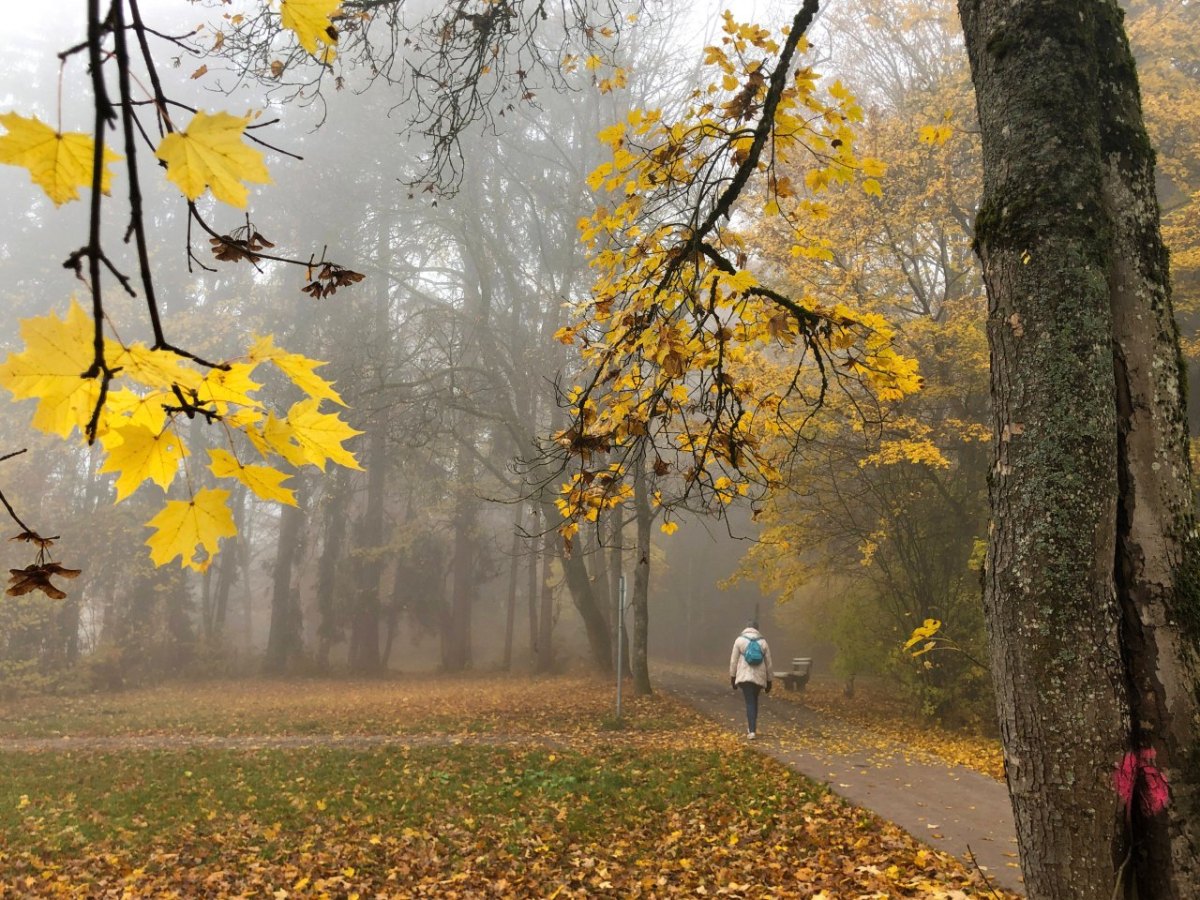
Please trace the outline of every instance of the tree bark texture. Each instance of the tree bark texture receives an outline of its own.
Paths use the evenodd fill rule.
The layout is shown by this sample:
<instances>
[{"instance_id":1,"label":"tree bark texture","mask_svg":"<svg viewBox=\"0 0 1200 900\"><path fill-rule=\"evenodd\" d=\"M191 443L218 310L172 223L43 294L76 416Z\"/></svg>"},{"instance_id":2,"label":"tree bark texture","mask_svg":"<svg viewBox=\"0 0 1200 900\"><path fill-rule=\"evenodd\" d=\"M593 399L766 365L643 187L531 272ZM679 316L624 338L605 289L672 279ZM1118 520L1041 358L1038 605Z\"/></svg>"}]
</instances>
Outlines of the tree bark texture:
<instances>
[{"instance_id":1,"label":"tree bark texture","mask_svg":"<svg viewBox=\"0 0 1200 900\"><path fill-rule=\"evenodd\" d=\"M1197 679L1198 587L1180 363L1153 182L1153 158L1142 122L1136 77L1115 1L1094 0L959 0L983 136L984 194L976 225L976 243L988 292L994 429L990 497L992 519L985 587L985 603L1006 764L1028 894L1033 899L1125 896L1149 900L1200 896L1200 864L1197 859Z\"/></svg>"}]
</instances>

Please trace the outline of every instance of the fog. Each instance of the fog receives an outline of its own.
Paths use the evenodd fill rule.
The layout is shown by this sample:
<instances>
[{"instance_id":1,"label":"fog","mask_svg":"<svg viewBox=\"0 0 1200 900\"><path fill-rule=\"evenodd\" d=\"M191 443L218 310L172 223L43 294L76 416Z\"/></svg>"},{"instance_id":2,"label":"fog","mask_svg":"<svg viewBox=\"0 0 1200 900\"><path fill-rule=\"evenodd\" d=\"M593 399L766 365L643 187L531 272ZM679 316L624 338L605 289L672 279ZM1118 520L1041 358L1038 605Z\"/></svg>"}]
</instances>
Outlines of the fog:
<instances>
[{"instance_id":1,"label":"fog","mask_svg":"<svg viewBox=\"0 0 1200 900\"><path fill-rule=\"evenodd\" d=\"M218 262L175 191L142 154L146 217L159 304L170 339L211 360L236 358L256 334L317 360L347 406L339 413L359 434L347 443L363 469L294 470L295 508L233 493L236 529L205 572L151 564L143 542L164 493L150 483L119 504L97 449L34 431L29 403L3 404L3 454L26 450L0 467L0 485L20 517L41 533L59 535L54 558L83 571L62 602L28 594L0 605L0 693L70 682L107 690L176 676L602 669L611 664L616 603L632 592L637 557L632 503L585 524L566 553L553 500L564 477L547 463L552 436L564 426L562 393L585 376L577 350L554 338L593 283L577 225L598 203L586 177L609 153L594 136L635 109L681 110L700 83L695 60L717 26L716 6L656 4L614 46L629 84L603 93L591 69L553 62L588 50L551 22L525 50L549 65L522 70L521 91L489 93L442 158L426 128L439 93L405 75L425 45L385 40L386 22L371 25L375 54L387 53L395 69L364 65L351 31L342 36L343 61L326 73L300 59L272 77L273 45L237 44L237 6L159 2L144 7L162 35L182 34L202 22L201 44L228 29L226 56L190 56L167 40L155 51L167 94L198 109L259 113L272 184L250 186L249 217L204 197L196 208L222 234L250 223L285 257L331 261L366 277L323 297L301 292L313 272L280 262ZM979 546L985 535L986 378L982 291L969 243L979 183L972 105L952 4L934 4L920 20L902 21L871 0L844 0L822 17L810 52L826 85L839 78L863 99L866 151L889 160L888 200L869 209L840 194L828 237L841 249L829 269L792 271L785 241L751 213L740 213L755 270L790 280L817 303L858 302L901 323L906 351L920 358L927 391L865 427L844 409L803 433L788 461L783 496L735 502L717 519L687 506L655 517L647 566L650 658L720 667L744 622L757 617L780 658L812 656L825 676L883 675L907 686L933 709L972 709L960 719L986 718L988 689L978 585ZM0 224L0 288L6 312L1 352L20 349L19 321L86 299L88 289L60 264L87 240L87 202L54 208L17 166L2 166L0 182L8 213ZM48 3L6 35L0 107L89 132L92 104L79 55L60 68L56 53L82 39L77 5ZM927 616L951 623L967 658L931 675L896 650ZM141 304L109 279L104 299L111 331L126 344L151 337ZM114 267L136 272L119 175L103 222ZM918 138L918 126L955 123L944 153ZM216 443L200 419L183 423L199 447ZM442 7L405 6L410 25ZM293 402L296 389L281 380L266 388ZM9 566L25 565L22 546L8 544ZM775 14L743 3L738 15ZM939 456L908 449L924 440Z\"/></svg>"}]
</instances>

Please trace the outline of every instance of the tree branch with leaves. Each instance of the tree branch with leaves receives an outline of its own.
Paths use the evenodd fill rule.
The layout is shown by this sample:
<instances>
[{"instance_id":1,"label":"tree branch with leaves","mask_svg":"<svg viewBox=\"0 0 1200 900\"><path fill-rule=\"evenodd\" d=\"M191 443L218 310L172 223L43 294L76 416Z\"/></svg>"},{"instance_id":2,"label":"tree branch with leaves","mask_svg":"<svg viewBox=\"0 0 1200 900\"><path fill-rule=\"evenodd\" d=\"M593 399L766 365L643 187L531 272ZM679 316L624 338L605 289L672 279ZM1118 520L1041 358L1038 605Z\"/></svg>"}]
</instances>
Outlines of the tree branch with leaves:
<instances>
[{"instance_id":1,"label":"tree branch with leaves","mask_svg":"<svg viewBox=\"0 0 1200 900\"><path fill-rule=\"evenodd\" d=\"M208 235L217 261L292 264L305 270L304 292L321 298L363 277L322 257L295 258L266 251L273 246L250 221L226 233L211 224L205 194L240 210L246 208L250 185L271 181L260 146L271 147L255 135L254 117L197 109L166 94L152 41L197 53L186 37L169 36L146 25L138 0L87 0L87 39L60 53L59 121L54 127L14 112L1 115L0 162L25 168L57 207L80 197L80 189L90 189L87 239L65 262L90 297L90 312L72 298L64 315L54 313L21 322L23 348L0 363L0 383L18 399L35 400L32 426L65 439L78 431L89 444L99 443L104 460L98 471L115 474L118 503L147 481L185 497L167 500L164 509L146 525L154 530L147 542L156 565L180 559L181 565L203 572L223 539L236 533L221 480L242 484L263 499L294 504L291 492L280 486L289 476L277 467L358 465L342 443L357 433L336 414L320 410L323 401L344 405L331 384L314 372L323 363L276 347L270 335L254 338L240 356L216 361L169 340L156 290L139 155L145 149L184 197L188 222L187 265L200 261L191 240L192 223ZM93 131L63 132L60 96L77 58L86 59L84 79L92 94ZM105 303L109 284L130 296L143 298L151 342L124 342ZM124 245L132 245L136 277L124 273L120 254L106 240L104 213L118 166L126 181ZM222 430L227 447L210 451L209 466L191 464L185 430L178 427L180 419L200 419ZM259 395L258 366L270 366L282 372L305 397L279 414ZM313 21L285 15L282 22L304 42ZM39 566L49 545L37 541ZM109 147L118 134L124 156Z\"/></svg>"},{"instance_id":2,"label":"tree branch with leaves","mask_svg":"<svg viewBox=\"0 0 1200 900\"><path fill-rule=\"evenodd\" d=\"M792 255L831 259L830 243L821 237L821 222L829 213L819 194L832 186L857 184L867 195L879 195L884 164L855 152L855 124L863 118L859 105L838 81L821 91L817 72L796 60L808 48L804 33L818 10L817 1L807 0L779 39L763 27L738 23L726 12L720 44L706 47L704 60L713 82L692 92L690 108L676 121L667 121L658 110L638 110L598 134L612 156L592 172L588 185L601 196L596 212L579 223L597 277L590 296L578 306L576 323L560 330L558 340L580 346L588 380L565 392L573 422L555 436L565 466L572 470L559 502L568 540L583 521L624 500L624 463L642 443L654 444L657 475L670 471L672 455L682 459L680 502L697 490L718 510L754 483L766 488L779 482L777 463L764 449L763 435L785 427L797 436L804 420L794 408L819 409L831 384L864 390L874 399L896 399L920 387L916 363L894 351L892 328L883 317L778 289L765 272L755 271L737 224L754 213L784 219L793 237ZM780 389L769 389L753 374L759 358L786 351L796 375ZM787 176L797 166L805 167L803 187Z\"/></svg>"}]
</instances>

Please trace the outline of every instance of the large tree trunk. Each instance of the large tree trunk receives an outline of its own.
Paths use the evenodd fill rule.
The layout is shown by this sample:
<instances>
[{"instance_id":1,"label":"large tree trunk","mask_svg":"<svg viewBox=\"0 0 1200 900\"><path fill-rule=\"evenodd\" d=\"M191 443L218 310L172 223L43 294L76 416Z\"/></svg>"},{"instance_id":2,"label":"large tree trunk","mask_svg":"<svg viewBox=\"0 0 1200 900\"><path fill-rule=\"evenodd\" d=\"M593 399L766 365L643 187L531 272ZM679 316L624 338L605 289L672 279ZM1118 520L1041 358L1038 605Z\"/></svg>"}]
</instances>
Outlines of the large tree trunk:
<instances>
[{"instance_id":1,"label":"large tree trunk","mask_svg":"<svg viewBox=\"0 0 1200 900\"><path fill-rule=\"evenodd\" d=\"M584 622L593 664L599 670L606 673L612 671L611 638L607 623L582 556L578 554L561 553L561 558L568 588L575 606Z\"/></svg>"},{"instance_id":2,"label":"large tree trunk","mask_svg":"<svg viewBox=\"0 0 1200 900\"><path fill-rule=\"evenodd\" d=\"M1153 185L1152 157L1142 124L1135 77L1115 2L1102 0L959 0L984 140L984 193L975 236L988 290L995 452L990 488L992 524L984 595L1005 755L1027 890L1031 899L1112 897L1121 870L1124 895L1149 900L1200 896L1197 838L1196 678L1197 580L1179 364ZM1166 811L1153 811L1159 770L1171 785ZM1130 812L1115 787L1125 760L1133 795Z\"/></svg>"}]
</instances>

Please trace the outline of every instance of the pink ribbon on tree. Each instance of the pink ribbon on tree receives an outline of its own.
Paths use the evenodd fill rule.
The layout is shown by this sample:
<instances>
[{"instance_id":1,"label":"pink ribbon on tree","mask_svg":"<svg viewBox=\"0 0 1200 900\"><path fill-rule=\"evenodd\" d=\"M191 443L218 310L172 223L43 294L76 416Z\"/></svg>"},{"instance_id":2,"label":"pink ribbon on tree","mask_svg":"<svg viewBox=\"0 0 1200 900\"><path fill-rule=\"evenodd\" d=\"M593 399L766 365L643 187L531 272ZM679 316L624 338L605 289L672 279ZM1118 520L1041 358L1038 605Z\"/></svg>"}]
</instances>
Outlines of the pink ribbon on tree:
<instances>
[{"instance_id":1,"label":"pink ribbon on tree","mask_svg":"<svg viewBox=\"0 0 1200 900\"><path fill-rule=\"evenodd\" d=\"M1156 815L1169 804L1169 789L1165 776L1155 764L1156 752L1152 747L1128 752L1114 773L1114 784L1116 792L1124 807L1129 808L1136 793L1141 812L1148 817Z\"/></svg>"}]
</instances>

